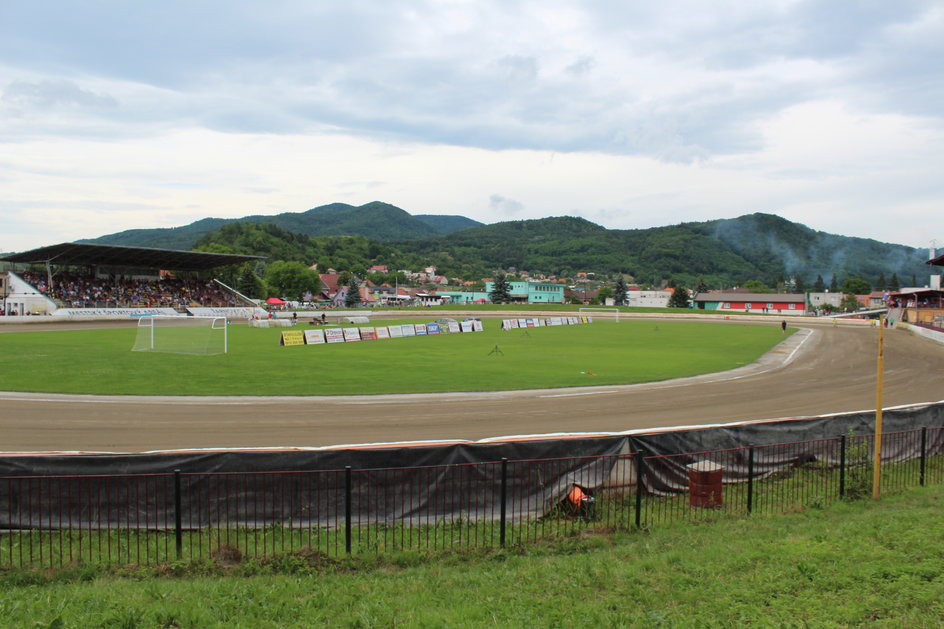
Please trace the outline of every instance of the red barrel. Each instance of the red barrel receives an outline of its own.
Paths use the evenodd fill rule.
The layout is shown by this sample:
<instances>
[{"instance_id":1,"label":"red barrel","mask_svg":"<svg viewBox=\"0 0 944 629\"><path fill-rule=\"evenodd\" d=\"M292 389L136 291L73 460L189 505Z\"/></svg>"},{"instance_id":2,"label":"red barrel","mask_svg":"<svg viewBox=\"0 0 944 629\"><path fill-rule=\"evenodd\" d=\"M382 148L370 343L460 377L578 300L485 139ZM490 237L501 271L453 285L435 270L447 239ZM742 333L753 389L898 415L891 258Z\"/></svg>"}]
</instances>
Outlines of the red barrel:
<instances>
[{"instance_id":1,"label":"red barrel","mask_svg":"<svg viewBox=\"0 0 944 629\"><path fill-rule=\"evenodd\" d=\"M690 503L691 507L708 508L722 508L722 479L723 467L711 461L698 461L687 466L689 477Z\"/></svg>"}]
</instances>

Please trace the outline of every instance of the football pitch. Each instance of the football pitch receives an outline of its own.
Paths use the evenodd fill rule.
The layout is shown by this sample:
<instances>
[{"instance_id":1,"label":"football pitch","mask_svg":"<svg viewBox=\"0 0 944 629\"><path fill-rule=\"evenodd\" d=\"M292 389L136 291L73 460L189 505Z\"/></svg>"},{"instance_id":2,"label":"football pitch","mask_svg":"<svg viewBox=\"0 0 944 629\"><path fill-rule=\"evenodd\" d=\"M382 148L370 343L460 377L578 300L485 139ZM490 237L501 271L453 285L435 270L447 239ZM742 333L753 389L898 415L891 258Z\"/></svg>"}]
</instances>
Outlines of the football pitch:
<instances>
[{"instance_id":1,"label":"football pitch","mask_svg":"<svg viewBox=\"0 0 944 629\"><path fill-rule=\"evenodd\" d=\"M203 356L131 351L137 331L132 328L21 332L0 335L0 389L8 391L113 395L237 396L283 396L350 395L505 390L627 384L656 381L728 370L749 364L785 338L778 325L635 320L623 322L598 321L588 324L502 330L499 319L486 319L484 331L318 345L280 346L282 329L260 329L238 324L229 327L229 353ZM375 326L399 322L377 321Z\"/></svg>"}]
</instances>

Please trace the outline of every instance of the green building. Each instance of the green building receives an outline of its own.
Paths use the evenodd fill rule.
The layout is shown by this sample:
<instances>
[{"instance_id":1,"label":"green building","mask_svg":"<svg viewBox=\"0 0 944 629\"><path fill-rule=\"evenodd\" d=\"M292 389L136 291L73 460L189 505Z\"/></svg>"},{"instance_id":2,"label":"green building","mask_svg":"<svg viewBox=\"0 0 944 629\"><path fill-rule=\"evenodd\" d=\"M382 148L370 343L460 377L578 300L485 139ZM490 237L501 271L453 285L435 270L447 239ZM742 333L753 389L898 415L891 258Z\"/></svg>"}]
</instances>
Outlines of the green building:
<instances>
[{"instance_id":1,"label":"green building","mask_svg":"<svg viewBox=\"0 0 944 629\"><path fill-rule=\"evenodd\" d=\"M449 291L437 290L436 295L440 297L449 297L449 303L459 305L489 302L488 293L479 291Z\"/></svg>"},{"instance_id":2,"label":"green building","mask_svg":"<svg viewBox=\"0 0 944 629\"><path fill-rule=\"evenodd\" d=\"M564 304L564 284L541 282L509 281L510 289L510 293L513 301L519 303L553 303ZM493 287L493 282L486 282L485 289L486 296L490 293Z\"/></svg>"}]
</instances>

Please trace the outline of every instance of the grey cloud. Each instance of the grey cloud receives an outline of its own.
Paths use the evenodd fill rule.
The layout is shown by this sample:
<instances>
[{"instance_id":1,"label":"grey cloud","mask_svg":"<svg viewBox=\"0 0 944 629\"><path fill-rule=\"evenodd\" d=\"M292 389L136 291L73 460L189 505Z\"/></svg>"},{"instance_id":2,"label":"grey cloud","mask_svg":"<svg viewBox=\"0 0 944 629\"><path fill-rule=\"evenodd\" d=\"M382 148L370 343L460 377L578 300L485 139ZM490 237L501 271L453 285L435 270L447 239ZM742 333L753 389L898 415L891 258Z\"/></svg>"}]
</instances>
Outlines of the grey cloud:
<instances>
[{"instance_id":1,"label":"grey cloud","mask_svg":"<svg viewBox=\"0 0 944 629\"><path fill-rule=\"evenodd\" d=\"M507 55L497 60L496 64L504 73L506 78L510 81L516 83L534 81L538 75L538 63L535 57L515 55Z\"/></svg>"},{"instance_id":2,"label":"grey cloud","mask_svg":"<svg viewBox=\"0 0 944 629\"><path fill-rule=\"evenodd\" d=\"M591 56L585 56L578 59L568 66L565 70L569 74L577 76L584 76L590 74L595 65L595 59Z\"/></svg>"},{"instance_id":3,"label":"grey cloud","mask_svg":"<svg viewBox=\"0 0 944 629\"><path fill-rule=\"evenodd\" d=\"M82 88L73 82L64 80L46 80L37 82L17 81L12 82L3 90L2 99L4 103L16 106L45 108L59 106L73 106L93 108L112 108L117 106L117 101L108 94L98 94Z\"/></svg>"},{"instance_id":4,"label":"grey cloud","mask_svg":"<svg viewBox=\"0 0 944 629\"><path fill-rule=\"evenodd\" d=\"M232 81L257 80L279 75L282 67L296 59L340 61L382 54L390 49L402 15L398 3L368 3L355 1L344 3L297 3L261 5L217 1L197 2L171 0L153 4L130 4L116 1L77 5L60 4L55 11L39 3L13 2L4 7L5 19L0 21L0 58L26 60L20 63L41 71L65 67L113 78L148 82L156 86L173 87L200 85L209 77L220 76Z\"/></svg>"},{"instance_id":5,"label":"grey cloud","mask_svg":"<svg viewBox=\"0 0 944 629\"><path fill-rule=\"evenodd\" d=\"M513 216L521 213L525 208L523 204L517 201L502 196L498 194L491 194L489 200L489 209L503 216Z\"/></svg>"}]
</instances>

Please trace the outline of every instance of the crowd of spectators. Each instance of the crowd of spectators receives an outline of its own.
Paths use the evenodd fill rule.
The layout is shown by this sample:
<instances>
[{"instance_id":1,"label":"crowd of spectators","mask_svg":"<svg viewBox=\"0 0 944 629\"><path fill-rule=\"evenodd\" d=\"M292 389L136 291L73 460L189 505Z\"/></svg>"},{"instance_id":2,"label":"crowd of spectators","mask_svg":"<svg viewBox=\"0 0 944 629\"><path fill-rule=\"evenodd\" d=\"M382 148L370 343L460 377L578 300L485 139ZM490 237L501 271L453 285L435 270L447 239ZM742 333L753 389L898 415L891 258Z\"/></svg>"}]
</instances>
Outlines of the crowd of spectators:
<instances>
[{"instance_id":1,"label":"crowd of spectators","mask_svg":"<svg viewBox=\"0 0 944 629\"><path fill-rule=\"evenodd\" d=\"M105 278L75 273L58 273L54 274L51 289L45 273L26 271L18 274L39 291L58 302L64 307L79 308L93 308L170 307L181 311L189 306L226 307L237 305L236 298L213 280L203 280L170 278L150 279Z\"/></svg>"}]
</instances>

